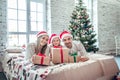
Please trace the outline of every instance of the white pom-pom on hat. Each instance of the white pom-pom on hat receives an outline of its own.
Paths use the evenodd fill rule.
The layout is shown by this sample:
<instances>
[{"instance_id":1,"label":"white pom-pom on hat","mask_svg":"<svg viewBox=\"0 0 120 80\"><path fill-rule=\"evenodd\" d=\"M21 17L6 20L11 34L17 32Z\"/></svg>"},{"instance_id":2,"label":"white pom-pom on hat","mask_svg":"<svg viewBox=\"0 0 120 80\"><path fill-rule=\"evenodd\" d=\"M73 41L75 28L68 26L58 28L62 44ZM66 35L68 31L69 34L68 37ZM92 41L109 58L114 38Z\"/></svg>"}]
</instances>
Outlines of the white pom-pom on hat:
<instances>
[{"instance_id":1,"label":"white pom-pom on hat","mask_svg":"<svg viewBox=\"0 0 120 80\"><path fill-rule=\"evenodd\" d=\"M38 32L36 36L39 37L43 35L48 35L46 31L41 31L39 32Z\"/></svg>"}]
</instances>

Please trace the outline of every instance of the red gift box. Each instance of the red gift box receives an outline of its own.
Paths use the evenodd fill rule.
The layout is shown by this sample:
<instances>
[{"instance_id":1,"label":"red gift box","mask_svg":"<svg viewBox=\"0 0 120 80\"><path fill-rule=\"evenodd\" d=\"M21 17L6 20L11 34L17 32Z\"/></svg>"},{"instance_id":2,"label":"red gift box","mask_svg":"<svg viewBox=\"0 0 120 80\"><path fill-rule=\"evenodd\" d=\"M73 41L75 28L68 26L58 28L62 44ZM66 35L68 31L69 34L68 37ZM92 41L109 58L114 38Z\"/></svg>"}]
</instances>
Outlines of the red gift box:
<instances>
[{"instance_id":1,"label":"red gift box","mask_svg":"<svg viewBox=\"0 0 120 80\"><path fill-rule=\"evenodd\" d=\"M69 53L69 49L65 48L53 48L51 49L52 61L54 64L59 63L68 63L68 58L69 54L67 53Z\"/></svg>"},{"instance_id":2,"label":"red gift box","mask_svg":"<svg viewBox=\"0 0 120 80\"><path fill-rule=\"evenodd\" d=\"M50 65L50 57L46 56L44 56L34 55L33 58L32 62L34 63L32 64L37 64L46 65Z\"/></svg>"}]
</instances>

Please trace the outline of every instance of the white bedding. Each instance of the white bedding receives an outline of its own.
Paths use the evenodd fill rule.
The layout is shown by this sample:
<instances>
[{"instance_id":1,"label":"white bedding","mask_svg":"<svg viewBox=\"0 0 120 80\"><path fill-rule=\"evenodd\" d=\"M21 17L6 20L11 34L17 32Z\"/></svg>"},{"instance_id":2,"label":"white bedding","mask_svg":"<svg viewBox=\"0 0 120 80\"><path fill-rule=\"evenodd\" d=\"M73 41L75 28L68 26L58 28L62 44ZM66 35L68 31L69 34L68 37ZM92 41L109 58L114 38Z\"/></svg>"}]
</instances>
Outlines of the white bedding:
<instances>
[{"instance_id":1,"label":"white bedding","mask_svg":"<svg viewBox=\"0 0 120 80\"><path fill-rule=\"evenodd\" d=\"M91 54L87 56L91 59L85 62L74 63L64 64L66 65L62 64L61 64L53 66L49 66L49 68L47 67L48 68L43 67L36 70L34 70L34 69L30 71L30 70L28 71L30 74L34 74L34 76L31 77L33 78L30 78L31 76L26 76L27 78L25 79L29 80L29 79L33 80L37 79L35 80L42 80L42 78L40 76L36 78L35 79L35 74L39 75L42 74L43 73L39 71L42 71L42 68L44 68L43 71L44 73L44 69L48 71L48 73L46 75L45 80L108 80L119 71L118 67L114 59L114 57L102 55L97 54L91 55ZM15 53L10 55L10 53L6 55L5 60L7 60L3 62L7 62L10 58L14 56L22 55L24 54L20 54L14 55ZM5 67L5 71L9 74L11 74L11 72L9 72L13 70L10 70L9 70L7 66L6 65L7 69ZM18 75L21 76L24 78L23 75L23 70L22 73ZM26 69L27 69L25 65L24 67ZM26 75L27 75L27 71L26 73ZM32 69L31 67L30 69ZM35 73L32 73L33 72Z\"/></svg>"},{"instance_id":2,"label":"white bedding","mask_svg":"<svg viewBox=\"0 0 120 80\"><path fill-rule=\"evenodd\" d=\"M96 80L98 78L103 76L103 72L102 72L100 64L96 61L90 60L89 61L76 63L72 63L56 69L51 72L52 73L48 75L46 80Z\"/></svg>"}]
</instances>

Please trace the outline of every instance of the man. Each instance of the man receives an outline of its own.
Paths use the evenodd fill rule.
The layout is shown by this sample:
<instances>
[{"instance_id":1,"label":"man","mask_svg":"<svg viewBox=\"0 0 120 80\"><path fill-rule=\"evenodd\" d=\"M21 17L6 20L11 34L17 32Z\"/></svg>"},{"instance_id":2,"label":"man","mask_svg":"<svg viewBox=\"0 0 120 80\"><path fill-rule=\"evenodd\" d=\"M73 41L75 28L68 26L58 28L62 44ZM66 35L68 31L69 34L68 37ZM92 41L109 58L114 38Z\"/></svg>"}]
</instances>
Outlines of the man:
<instances>
[{"instance_id":1,"label":"man","mask_svg":"<svg viewBox=\"0 0 120 80\"><path fill-rule=\"evenodd\" d=\"M75 43L72 39L72 37L71 33L67 31L63 31L62 33L61 31L60 38L62 42L64 44L62 45L70 49L70 53L68 54L72 54L77 53L78 56L84 56L84 57L80 59L83 61L89 60L87 59L89 58L85 57L86 53L86 51L82 43L80 42Z\"/></svg>"}]
</instances>

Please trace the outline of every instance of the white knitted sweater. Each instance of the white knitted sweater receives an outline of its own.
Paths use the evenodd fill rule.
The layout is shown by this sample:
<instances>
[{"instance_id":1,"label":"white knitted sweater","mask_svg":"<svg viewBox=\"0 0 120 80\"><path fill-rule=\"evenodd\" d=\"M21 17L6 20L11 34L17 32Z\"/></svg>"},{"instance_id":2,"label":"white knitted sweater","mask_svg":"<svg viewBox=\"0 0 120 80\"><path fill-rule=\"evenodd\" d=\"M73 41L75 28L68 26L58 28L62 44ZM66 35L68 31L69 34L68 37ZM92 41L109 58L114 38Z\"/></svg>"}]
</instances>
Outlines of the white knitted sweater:
<instances>
[{"instance_id":1,"label":"white knitted sweater","mask_svg":"<svg viewBox=\"0 0 120 80\"><path fill-rule=\"evenodd\" d=\"M28 44L26 51L25 58L27 59L31 59L31 58L35 53L36 55L35 50L36 44L35 43L32 43ZM45 52L46 55L49 55L49 47L47 45L47 48Z\"/></svg>"}]
</instances>

